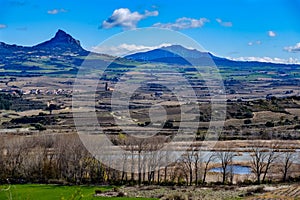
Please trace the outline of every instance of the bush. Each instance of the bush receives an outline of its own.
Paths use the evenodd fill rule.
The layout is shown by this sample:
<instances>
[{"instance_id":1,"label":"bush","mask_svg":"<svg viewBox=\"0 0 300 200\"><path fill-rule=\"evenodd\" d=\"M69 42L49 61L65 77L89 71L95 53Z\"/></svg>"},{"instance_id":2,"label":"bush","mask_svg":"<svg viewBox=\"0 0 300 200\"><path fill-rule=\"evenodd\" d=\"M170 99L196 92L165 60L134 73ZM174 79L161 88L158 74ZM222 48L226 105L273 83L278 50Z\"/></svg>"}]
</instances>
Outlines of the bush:
<instances>
[{"instance_id":1,"label":"bush","mask_svg":"<svg viewBox=\"0 0 300 200\"><path fill-rule=\"evenodd\" d=\"M253 122L249 119L245 119L244 122L244 124L251 124Z\"/></svg>"},{"instance_id":2,"label":"bush","mask_svg":"<svg viewBox=\"0 0 300 200\"><path fill-rule=\"evenodd\" d=\"M117 186L121 186L124 185L124 181L118 180L112 180L108 183L111 185ZM118 143L117 142L117 144L118 144Z\"/></svg>"},{"instance_id":3,"label":"bush","mask_svg":"<svg viewBox=\"0 0 300 200\"><path fill-rule=\"evenodd\" d=\"M223 182L219 181L212 183L215 185L223 185Z\"/></svg>"},{"instance_id":4,"label":"bush","mask_svg":"<svg viewBox=\"0 0 300 200\"><path fill-rule=\"evenodd\" d=\"M114 193L115 192L120 192L120 188L115 186L113 188Z\"/></svg>"},{"instance_id":5,"label":"bush","mask_svg":"<svg viewBox=\"0 0 300 200\"><path fill-rule=\"evenodd\" d=\"M300 125L296 125L295 127L294 125L294 130L299 130L300 129Z\"/></svg>"},{"instance_id":6,"label":"bush","mask_svg":"<svg viewBox=\"0 0 300 200\"><path fill-rule=\"evenodd\" d=\"M127 195L127 193L123 192L118 192L117 198L118 197L126 197Z\"/></svg>"},{"instance_id":7,"label":"bush","mask_svg":"<svg viewBox=\"0 0 300 200\"><path fill-rule=\"evenodd\" d=\"M173 128L173 122L171 120L167 120L164 125L163 127L166 128Z\"/></svg>"},{"instance_id":8,"label":"bush","mask_svg":"<svg viewBox=\"0 0 300 200\"><path fill-rule=\"evenodd\" d=\"M255 193L263 193L264 191L264 186L260 186L256 187L252 187L248 189L247 189L245 193L238 195L241 197L253 196Z\"/></svg>"},{"instance_id":9,"label":"bush","mask_svg":"<svg viewBox=\"0 0 300 200\"><path fill-rule=\"evenodd\" d=\"M39 114L37 115L41 116L45 116L47 114L43 112L39 112Z\"/></svg>"},{"instance_id":10,"label":"bush","mask_svg":"<svg viewBox=\"0 0 300 200\"><path fill-rule=\"evenodd\" d=\"M102 190L97 189L96 191L95 189L95 194L101 194L102 192Z\"/></svg>"},{"instance_id":11,"label":"bush","mask_svg":"<svg viewBox=\"0 0 300 200\"><path fill-rule=\"evenodd\" d=\"M264 184L272 184L274 182L270 179L266 180L261 182Z\"/></svg>"},{"instance_id":12,"label":"bush","mask_svg":"<svg viewBox=\"0 0 300 200\"><path fill-rule=\"evenodd\" d=\"M245 118L252 118L254 116L252 112L251 111L247 111L244 115Z\"/></svg>"},{"instance_id":13,"label":"bush","mask_svg":"<svg viewBox=\"0 0 300 200\"><path fill-rule=\"evenodd\" d=\"M129 186L133 186L137 185L138 182L135 180L130 180L128 183Z\"/></svg>"},{"instance_id":14,"label":"bush","mask_svg":"<svg viewBox=\"0 0 300 200\"><path fill-rule=\"evenodd\" d=\"M274 123L269 121L267 122L266 122L265 126L268 127L274 127Z\"/></svg>"},{"instance_id":15,"label":"bush","mask_svg":"<svg viewBox=\"0 0 300 200\"><path fill-rule=\"evenodd\" d=\"M264 186L257 186L259 187L255 187L247 189L247 193L263 193L264 191Z\"/></svg>"},{"instance_id":16,"label":"bush","mask_svg":"<svg viewBox=\"0 0 300 200\"><path fill-rule=\"evenodd\" d=\"M37 130L41 131L46 130L46 127L43 125L39 123L35 123L37 124L33 124L34 128Z\"/></svg>"},{"instance_id":17,"label":"bush","mask_svg":"<svg viewBox=\"0 0 300 200\"><path fill-rule=\"evenodd\" d=\"M179 180L176 185L178 186L182 186L187 185L186 181L182 180Z\"/></svg>"},{"instance_id":18,"label":"bush","mask_svg":"<svg viewBox=\"0 0 300 200\"><path fill-rule=\"evenodd\" d=\"M148 181L142 181L142 185L150 185L152 184Z\"/></svg>"},{"instance_id":19,"label":"bush","mask_svg":"<svg viewBox=\"0 0 300 200\"><path fill-rule=\"evenodd\" d=\"M194 183L197 185L203 185L203 184L202 180L198 180L198 181Z\"/></svg>"},{"instance_id":20,"label":"bush","mask_svg":"<svg viewBox=\"0 0 300 200\"><path fill-rule=\"evenodd\" d=\"M246 179L240 184L247 185L251 185L255 183L251 180L247 179Z\"/></svg>"},{"instance_id":21,"label":"bush","mask_svg":"<svg viewBox=\"0 0 300 200\"><path fill-rule=\"evenodd\" d=\"M175 186L176 185L175 182L171 181L163 181L165 182L161 182L160 185L163 186Z\"/></svg>"},{"instance_id":22,"label":"bush","mask_svg":"<svg viewBox=\"0 0 300 200\"><path fill-rule=\"evenodd\" d=\"M167 200L188 200L188 196L186 194L178 193L173 193L175 194L170 194L160 199Z\"/></svg>"}]
</instances>

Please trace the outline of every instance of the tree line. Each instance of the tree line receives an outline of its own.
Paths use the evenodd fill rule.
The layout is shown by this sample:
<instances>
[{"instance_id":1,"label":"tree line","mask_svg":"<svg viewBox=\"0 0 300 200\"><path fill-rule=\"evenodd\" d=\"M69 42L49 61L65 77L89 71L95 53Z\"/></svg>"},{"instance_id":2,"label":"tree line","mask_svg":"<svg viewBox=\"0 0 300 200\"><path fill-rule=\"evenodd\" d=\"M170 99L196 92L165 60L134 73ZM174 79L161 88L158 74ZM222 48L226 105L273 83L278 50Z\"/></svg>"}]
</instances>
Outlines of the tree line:
<instances>
[{"instance_id":1,"label":"tree line","mask_svg":"<svg viewBox=\"0 0 300 200\"><path fill-rule=\"evenodd\" d=\"M87 184L131 184L192 185L206 184L209 170L214 166L221 166L221 184L228 184L233 182L233 173L230 166L234 164L234 159L237 155L237 152L232 152L229 148L207 154L201 150L201 148L192 146L179 158L167 165L162 164L167 163L174 158L174 152L170 151L156 151L163 147L165 139L159 136L152 139L138 139L121 134L112 138L114 144L122 146L126 152L117 159L111 159L110 166L104 165L89 153L82 144L77 134L53 135L49 134L34 136L19 136L7 134L0 136L0 179L3 184L8 181L18 183L23 182ZM249 165L255 177L255 182L258 184L270 180L271 171L275 168L281 175L282 181L286 181L290 178L293 165L295 165L296 155L292 148L288 151L281 151L277 143L258 142L255 146L251 147ZM121 166L124 170L114 170L116 165Z\"/></svg>"}]
</instances>

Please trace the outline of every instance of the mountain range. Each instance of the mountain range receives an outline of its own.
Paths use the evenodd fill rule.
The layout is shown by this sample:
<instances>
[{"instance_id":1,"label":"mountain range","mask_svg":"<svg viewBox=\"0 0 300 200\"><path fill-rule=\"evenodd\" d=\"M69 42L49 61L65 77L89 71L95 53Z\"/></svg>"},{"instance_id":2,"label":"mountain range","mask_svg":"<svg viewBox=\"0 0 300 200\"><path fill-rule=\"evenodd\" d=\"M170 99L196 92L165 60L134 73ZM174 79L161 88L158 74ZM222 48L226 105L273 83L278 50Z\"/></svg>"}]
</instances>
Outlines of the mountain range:
<instances>
[{"instance_id":1,"label":"mountain range","mask_svg":"<svg viewBox=\"0 0 300 200\"><path fill-rule=\"evenodd\" d=\"M21 54L30 52L30 54L36 54L41 55L50 54L54 55L70 53L83 55L87 55L89 52L83 49L80 44L80 41L73 38L73 37L62 30L58 30L53 38L49 40L34 46L30 47L19 46L14 44L15 45L10 45L3 42L0 42L0 51L1 55L18 54L22 53Z\"/></svg>"},{"instance_id":2,"label":"mountain range","mask_svg":"<svg viewBox=\"0 0 300 200\"><path fill-rule=\"evenodd\" d=\"M5 69L0 74L1 75L43 75L47 73L53 74L58 73L62 74L65 73L76 73L79 67L83 61L85 56L91 53L102 57L98 59L112 58L108 55L94 53L86 50L81 46L80 41L75 39L69 34L62 30L58 30L52 39L31 47L27 47L15 45L10 45L0 41L0 68ZM300 65L292 64L281 64L257 62L234 61L224 58L218 57L208 52L203 52L193 49L188 49L179 45L173 45L144 52L135 53L127 56L121 62L125 63L127 59L142 62L159 62L174 65L189 65L194 64L205 65L214 62L219 67L225 66L230 67L238 67L243 68L260 67L269 66L267 67L277 68L281 70L285 68L298 68ZM48 68L52 71L50 73Z\"/></svg>"},{"instance_id":3,"label":"mountain range","mask_svg":"<svg viewBox=\"0 0 300 200\"><path fill-rule=\"evenodd\" d=\"M250 68L253 67L267 66L282 67L286 66L293 67L299 67L300 65L294 64L269 63L265 62L253 61L237 61L224 58L216 56L209 52L202 52L195 49L189 49L184 47L180 45L173 45L171 46L163 47L145 52L140 52L129 55L124 58L132 60L143 62L159 62L171 64L188 65L192 65L196 64L201 65L210 64L214 64L217 66L229 66L236 67L240 66L241 67L246 66Z\"/></svg>"}]
</instances>

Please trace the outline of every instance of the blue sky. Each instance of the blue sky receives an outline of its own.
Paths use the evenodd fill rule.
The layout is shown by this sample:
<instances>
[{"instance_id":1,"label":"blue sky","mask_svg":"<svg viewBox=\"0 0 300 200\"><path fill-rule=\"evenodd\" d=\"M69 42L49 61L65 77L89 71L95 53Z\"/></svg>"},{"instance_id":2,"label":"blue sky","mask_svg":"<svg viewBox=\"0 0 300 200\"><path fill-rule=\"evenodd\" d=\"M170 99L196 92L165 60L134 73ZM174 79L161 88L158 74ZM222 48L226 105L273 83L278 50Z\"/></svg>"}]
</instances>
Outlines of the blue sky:
<instances>
[{"instance_id":1,"label":"blue sky","mask_svg":"<svg viewBox=\"0 0 300 200\"><path fill-rule=\"evenodd\" d=\"M16 44L30 46L52 38L58 28L64 30L80 41L83 47L90 50L106 39L125 30L154 26L176 30L194 39L208 51L220 56L243 60L255 60L281 62L300 62L300 0L275 0L271 1L249 0L212 0L208 1L194 0L156 0L152 1L124 0L50 0L0 0L1 4L0 11L0 41L11 44Z\"/></svg>"}]
</instances>

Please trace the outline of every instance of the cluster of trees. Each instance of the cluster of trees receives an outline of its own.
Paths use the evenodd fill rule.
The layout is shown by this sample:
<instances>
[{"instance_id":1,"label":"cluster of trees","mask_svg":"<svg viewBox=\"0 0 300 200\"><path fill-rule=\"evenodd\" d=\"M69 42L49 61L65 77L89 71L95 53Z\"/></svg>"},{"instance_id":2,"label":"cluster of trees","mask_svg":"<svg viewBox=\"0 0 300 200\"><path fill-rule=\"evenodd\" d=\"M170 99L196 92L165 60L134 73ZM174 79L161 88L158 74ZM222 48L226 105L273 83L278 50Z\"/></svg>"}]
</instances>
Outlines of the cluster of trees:
<instances>
[{"instance_id":1,"label":"cluster of trees","mask_svg":"<svg viewBox=\"0 0 300 200\"><path fill-rule=\"evenodd\" d=\"M281 181L286 182L290 178L292 166L295 164L296 158L296 154L295 149L281 150L279 144L276 142L256 142L256 144L250 148L250 153L251 159L248 164L251 170L255 177L254 183L261 184L262 182L273 181L273 178L278 178L278 176L272 177L272 174L281 174ZM206 156L202 155L205 154L197 148L193 148L182 156L179 161L180 165L182 165L181 169L185 176L186 183L190 185L202 183L206 183L207 172L211 168L212 164L215 166L220 166L221 170L222 184L233 183L233 178L234 176L233 171L234 159L237 155L238 152L234 152L228 148L221 151L217 151Z\"/></svg>"},{"instance_id":2,"label":"cluster of trees","mask_svg":"<svg viewBox=\"0 0 300 200\"><path fill-rule=\"evenodd\" d=\"M0 175L2 182L8 179L11 181L20 182L24 181L39 182L47 182L53 180L57 180L65 182L78 183L84 183L84 182L88 172L91 178L90 182L101 183L104 179L104 167L97 160L93 159L85 149L76 135L69 134L71 135L43 136L22 137L18 136L2 136L0 139L0 150L1 154L0 161Z\"/></svg>"},{"instance_id":3,"label":"cluster of trees","mask_svg":"<svg viewBox=\"0 0 300 200\"><path fill-rule=\"evenodd\" d=\"M3 93L2 95L0 92L0 110L8 110L10 107L12 103L11 102L12 97L10 95L6 94Z\"/></svg>"},{"instance_id":4,"label":"cluster of trees","mask_svg":"<svg viewBox=\"0 0 300 200\"><path fill-rule=\"evenodd\" d=\"M179 184L196 185L206 183L207 175L212 166L220 166L222 169L222 184L233 182L233 174L230 167L236 154L228 149L227 150L211 153L207 155L197 147L193 147L178 159L170 164L165 166L174 156L174 152L168 151L156 151L162 148L165 141L163 137L156 137L150 140L148 139L128 137L121 134L114 139L114 143L119 145L126 149L126 153L117 159L111 159L110 166L106 166L92 156L85 148L76 134L67 134L63 135L43 135L26 137L10 135L0 136L0 178L3 183L8 179L17 182L23 181L53 183L57 182L79 184L85 184L89 183L98 184L108 183L113 184ZM251 151L251 168L256 178L256 182L260 183L267 180L270 169L276 165L282 174L282 180L287 181L291 168L295 160L295 154L293 151L279 152L279 146L275 144L258 143ZM115 170L116 168L121 166L123 170Z\"/></svg>"},{"instance_id":5,"label":"cluster of trees","mask_svg":"<svg viewBox=\"0 0 300 200\"><path fill-rule=\"evenodd\" d=\"M252 158L251 162L251 166L252 170L256 177L256 182L259 184L266 181L267 180L267 176L269 172L272 168L277 168L278 173L282 173L282 181L286 181L289 175L292 166L295 162L296 158L296 154L294 150L295 149L289 149L282 152L281 151L280 146L279 144L275 142L276 143L268 142L270 143L263 142L259 142L255 145L257 146L252 147L251 154L252 152L251 158Z\"/></svg>"}]
</instances>

